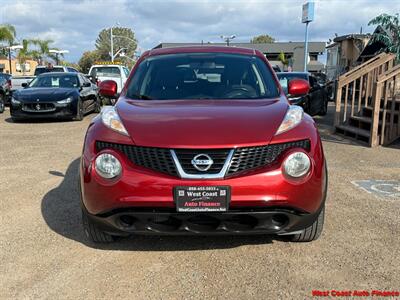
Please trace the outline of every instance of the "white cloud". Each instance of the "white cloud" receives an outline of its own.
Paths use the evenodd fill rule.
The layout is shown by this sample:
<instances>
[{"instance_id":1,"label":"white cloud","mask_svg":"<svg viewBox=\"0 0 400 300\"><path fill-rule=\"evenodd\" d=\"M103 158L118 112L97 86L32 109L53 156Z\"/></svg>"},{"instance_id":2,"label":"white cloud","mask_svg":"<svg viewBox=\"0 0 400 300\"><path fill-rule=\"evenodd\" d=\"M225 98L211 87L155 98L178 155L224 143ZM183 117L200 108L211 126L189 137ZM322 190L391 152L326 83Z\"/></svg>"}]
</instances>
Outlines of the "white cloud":
<instances>
[{"instance_id":1,"label":"white cloud","mask_svg":"<svg viewBox=\"0 0 400 300\"><path fill-rule=\"evenodd\" d=\"M249 41L252 36L266 32L281 41L301 41L304 37L304 27L300 21L302 0L286 0L282 1L238 0L225 1L207 0L180 1L142 0L131 1L127 0L55 0L51 1L39 0L0 0L0 23L10 23L15 25L20 38L49 38L55 41L54 46L70 50L67 59L77 61L83 51L94 49L94 42L100 30L113 25L118 21L123 26L131 27L135 32L142 49L152 48L160 42L194 42L207 41L220 42L219 34L237 34L237 41ZM367 26L369 20L382 12L393 13L400 11L400 2L396 0L377 1L357 0L353 1L335 0L316 0L316 19L310 26L310 39L326 41L336 33L343 34L359 32L360 28L371 31Z\"/></svg>"}]
</instances>

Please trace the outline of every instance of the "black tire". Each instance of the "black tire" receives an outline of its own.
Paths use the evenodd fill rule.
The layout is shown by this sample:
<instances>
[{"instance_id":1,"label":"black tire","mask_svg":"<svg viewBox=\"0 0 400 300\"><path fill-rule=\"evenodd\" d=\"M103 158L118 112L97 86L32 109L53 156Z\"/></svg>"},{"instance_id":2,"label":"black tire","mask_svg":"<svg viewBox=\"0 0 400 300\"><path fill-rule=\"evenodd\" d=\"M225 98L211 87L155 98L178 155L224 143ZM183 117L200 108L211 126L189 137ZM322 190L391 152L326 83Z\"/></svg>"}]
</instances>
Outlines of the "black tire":
<instances>
[{"instance_id":1,"label":"black tire","mask_svg":"<svg viewBox=\"0 0 400 300\"><path fill-rule=\"evenodd\" d=\"M97 97L96 99L94 113L100 113L101 111L101 107L102 107L100 98Z\"/></svg>"},{"instance_id":2,"label":"black tire","mask_svg":"<svg viewBox=\"0 0 400 300\"><path fill-rule=\"evenodd\" d=\"M288 236L290 241L295 242L310 242L318 239L321 234L323 230L325 215L325 203L327 195L328 187L328 177L327 164L325 160L325 177L326 175L325 188L324 195L323 206L318 216L312 225L304 229L304 231L298 234L295 234L291 236Z\"/></svg>"},{"instance_id":3,"label":"black tire","mask_svg":"<svg viewBox=\"0 0 400 300\"><path fill-rule=\"evenodd\" d=\"M325 116L327 114L328 106L328 100L326 97L324 100L323 107L322 107L320 112L319 113L320 116Z\"/></svg>"},{"instance_id":4,"label":"black tire","mask_svg":"<svg viewBox=\"0 0 400 300\"><path fill-rule=\"evenodd\" d=\"M305 230L301 233L297 234L291 236L290 239L292 242L310 242L318 239L322 232L324 223L324 219L325 205L324 205L319 214L317 219L316 219L312 225L304 229Z\"/></svg>"},{"instance_id":5,"label":"black tire","mask_svg":"<svg viewBox=\"0 0 400 300\"><path fill-rule=\"evenodd\" d=\"M4 95L1 95L0 93L0 113L3 113L5 109L5 106Z\"/></svg>"},{"instance_id":6,"label":"black tire","mask_svg":"<svg viewBox=\"0 0 400 300\"><path fill-rule=\"evenodd\" d=\"M114 241L114 236L104 232L97 227L90 219L87 214L87 213L83 208L82 210L82 222L84 231L87 238L96 243L110 243Z\"/></svg>"},{"instance_id":7,"label":"black tire","mask_svg":"<svg viewBox=\"0 0 400 300\"><path fill-rule=\"evenodd\" d=\"M77 107L77 112L75 117L74 120L78 121L82 121L84 116L83 105L82 101L80 100L78 100Z\"/></svg>"},{"instance_id":8,"label":"black tire","mask_svg":"<svg viewBox=\"0 0 400 300\"><path fill-rule=\"evenodd\" d=\"M303 105L303 109L305 113L310 114L309 110L310 104L310 99L308 96L305 100L304 104Z\"/></svg>"}]
</instances>

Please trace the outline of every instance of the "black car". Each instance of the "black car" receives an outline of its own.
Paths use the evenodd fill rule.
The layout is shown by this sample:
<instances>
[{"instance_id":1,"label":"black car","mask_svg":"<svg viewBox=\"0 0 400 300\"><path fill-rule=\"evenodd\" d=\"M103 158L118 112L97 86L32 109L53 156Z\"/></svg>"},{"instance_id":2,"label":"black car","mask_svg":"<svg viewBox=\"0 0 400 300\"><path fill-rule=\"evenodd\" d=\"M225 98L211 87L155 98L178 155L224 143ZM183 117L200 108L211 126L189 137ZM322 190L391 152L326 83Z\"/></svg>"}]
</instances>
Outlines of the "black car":
<instances>
[{"instance_id":1,"label":"black car","mask_svg":"<svg viewBox=\"0 0 400 300\"><path fill-rule=\"evenodd\" d=\"M3 73L0 73L0 113L2 113L4 111L5 105L10 97L11 93L11 75Z\"/></svg>"},{"instance_id":2,"label":"black car","mask_svg":"<svg viewBox=\"0 0 400 300\"><path fill-rule=\"evenodd\" d=\"M46 118L50 117L55 118L70 118L82 121L84 114L91 112L99 112L101 108L101 103L98 96L98 90L97 86L91 83L83 74L69 72L63 73L59 72L57 73L45 73L37 77L27 85L23 84L25 88L14 92L12 96L10 110L12 119L17 120L31 118Z\"/></svg>"},{"instance_id":3,"label":"black car","mask_svg":"<svg viewBox=\"0 0 400 300\"><path fill-rule=\"evenodd\" d=\"M290 80L295 79L303 79L309 82L310 86L310 90L308 94L300 97L292 97L291 95L286 95L291 103L291 104L298 105L303 107L304 111L310 115L326 115L327 111L328 101L328 96L325 87L319 83L317 79L313 74L306 72L278 72L277 75L281 85L285 92L287 94L288 86Z\"/></svg>"}]
</instances>

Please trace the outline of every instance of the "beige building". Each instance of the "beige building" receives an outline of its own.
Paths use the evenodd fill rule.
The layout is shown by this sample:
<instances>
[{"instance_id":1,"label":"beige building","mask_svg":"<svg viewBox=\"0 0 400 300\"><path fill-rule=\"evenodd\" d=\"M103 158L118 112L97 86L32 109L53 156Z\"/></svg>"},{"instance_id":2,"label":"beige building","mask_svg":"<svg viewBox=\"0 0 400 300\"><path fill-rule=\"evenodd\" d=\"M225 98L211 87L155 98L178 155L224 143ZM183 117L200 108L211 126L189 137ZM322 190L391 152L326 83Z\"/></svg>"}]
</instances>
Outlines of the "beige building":
<instances>
[{"instance_id":1,"label":"beige building","mask_svg":"<svg viewBox=\"0 0 400 300\"><path fill-rule=\"evenodd\" d=\"M14 76L29 75L33 75L36 67L38 64L36 61L32 60L27 60L24 64L20 64L17 59L12 59L11 62L11 66L12 72L10 72L10 67L9 60L6 58L0 58L0 73L6 73L10 74L10 73Z\"/></svg>"}]
</instances>

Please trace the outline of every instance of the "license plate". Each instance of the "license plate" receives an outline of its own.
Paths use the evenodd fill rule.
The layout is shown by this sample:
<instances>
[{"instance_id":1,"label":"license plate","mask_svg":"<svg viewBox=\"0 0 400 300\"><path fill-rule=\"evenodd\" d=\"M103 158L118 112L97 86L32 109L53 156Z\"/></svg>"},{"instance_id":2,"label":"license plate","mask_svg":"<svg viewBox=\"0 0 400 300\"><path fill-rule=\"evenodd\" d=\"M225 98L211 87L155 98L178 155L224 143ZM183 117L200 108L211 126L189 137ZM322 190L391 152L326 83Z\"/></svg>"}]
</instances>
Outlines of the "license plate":
<instances>
[{"instance_id":1,"label":"license plate","mask_svg":"<svg viewBox=\"0 0 400 300\"><path fill-rule=\"evenodd\" d=\"M174 198L176 206L178 212L222 212L227 211L229 205L230 197L230 186L180 186L174 188Z\"/></svg>"}]
</instances>

